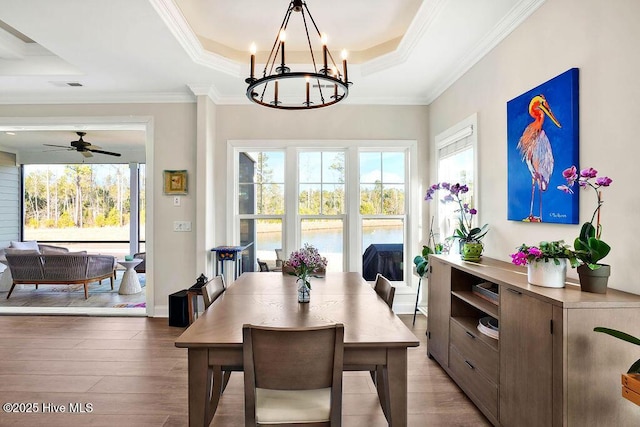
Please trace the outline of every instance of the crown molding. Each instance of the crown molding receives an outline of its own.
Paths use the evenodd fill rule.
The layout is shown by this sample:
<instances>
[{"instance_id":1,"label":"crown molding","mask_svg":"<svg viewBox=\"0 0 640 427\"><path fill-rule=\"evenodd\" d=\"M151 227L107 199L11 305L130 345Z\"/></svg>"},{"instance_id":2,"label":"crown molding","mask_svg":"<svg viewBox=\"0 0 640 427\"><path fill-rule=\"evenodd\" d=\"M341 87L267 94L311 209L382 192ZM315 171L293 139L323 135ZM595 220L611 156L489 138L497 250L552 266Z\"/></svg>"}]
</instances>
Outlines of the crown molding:
<instances>
[{"instance_id":1,"label":"crown molding","mask_svg":"<svg viewBox=\"0 0 640 427\"><path fill-rule=\"evenodd\" d=\"M431 103L436 99L503 40L527 18L545 2L545 0L523 0L513 7L509 12L484 38L480 39L476 45L468 54L463 57L458 66L434 84L434 89L429 92L426 97L427 104Z\"/></svg>"},{"instance_id":2,"label":"crown molding","mask_svg":"<svg viewBox=\"0 0 640 427\"><path fill-rule=\"evenodd\" d=\"M221 96L219 92L214 85L192 84L187 85L191 91L196 97L204 95L209 97L214 104L220 104Z\"/></svg>"},{"instance_id":3,"label":"crown molding","mask_svg":"<svg viewBox=\"0 0 640 427\"><path fill-rule=\"evenodd\" d=\"M227 74L236 77L241 76L241 68L239 64L220 55L218 55L204 49L197 37L193 32L182 13L172 0L149 0L151 4L182 47L192 60L196 63Z\"/></svg>"},{"instance_id":4,"label":"crown molding","mask_svg":"<svg viewBox=\"0 0 640 427\"><path fill-rule=\"evenodd\" d=\"M366 62L361 65L361 72L363 76L369 75L390 68L397 66L399 64L406 62L421 39L432 23L440 13L448 0L433 0L429 1L424 1L418 10L415 17L411 23L396 50L387 54Z\"/></svg>"},{"instance_id":5,"label":"crown molding","mask_svg":"<svg viewBox=\"0 0 640 427\"><path fill-rule=\"evenodd\" d=\"M44 94L41 93L30 95L23 94L17 95L4 94L0 99L0 105L50 104L98 104L157 103L194 103L195 99L192 95L185 93L180 93L167 92L163 93L89 93L80 95L76 94L62 95L58 93Z\"/></svg>"}]
</instances>

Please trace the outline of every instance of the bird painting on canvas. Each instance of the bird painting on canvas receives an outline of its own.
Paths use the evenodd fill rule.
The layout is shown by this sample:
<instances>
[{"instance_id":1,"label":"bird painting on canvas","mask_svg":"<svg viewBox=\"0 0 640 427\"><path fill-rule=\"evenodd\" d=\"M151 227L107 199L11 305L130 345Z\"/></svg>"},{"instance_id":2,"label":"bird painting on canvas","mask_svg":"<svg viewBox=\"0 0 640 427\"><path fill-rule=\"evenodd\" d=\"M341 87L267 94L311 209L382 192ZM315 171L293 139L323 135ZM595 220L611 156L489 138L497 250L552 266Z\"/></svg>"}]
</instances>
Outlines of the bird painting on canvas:
<instances>
[{"instance_id":1,"label":"bird painting on canvas","mask_svg":"<svg viewBox=\"0 0 640 427\"><path fill-rule=\"evenodd\" d=\"M579 135L578 68L573 68L507 101L507 219L529 224L548 223L577 224L579 217L579 205L577 192L569 199L558 197L564 194L554 190L565 182L560 172L579 161Z\"/></svg>"},{"instance_id":2,"label":"bird painting on canvas","mask_svg":"<svg viewBox=\"0 0 640 427\"><path fill-rule=\"evenodd\" d=\"M517 148L522 156L522 160L527 166L531 175L531 195L529 215L522 221L531 222L542 222L543 193L547 190L554 167L554 158L551 144L543 127L546 115L558 128L562 127L554 115L546 99L543 95L536 95L531 100L529 104L529 114L534 120L525 129L518 143ZM539 215L535 216L533 212L536 192L536 186L538 191Z\"/></svg>"}]
</instances>

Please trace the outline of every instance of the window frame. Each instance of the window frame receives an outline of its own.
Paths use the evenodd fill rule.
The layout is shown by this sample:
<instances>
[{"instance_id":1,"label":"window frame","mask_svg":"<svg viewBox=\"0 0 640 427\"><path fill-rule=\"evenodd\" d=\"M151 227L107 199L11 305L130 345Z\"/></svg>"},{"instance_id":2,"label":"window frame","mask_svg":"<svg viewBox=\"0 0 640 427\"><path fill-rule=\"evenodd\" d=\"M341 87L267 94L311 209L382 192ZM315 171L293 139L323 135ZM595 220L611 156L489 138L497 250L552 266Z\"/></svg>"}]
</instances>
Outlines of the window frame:
<instances>
[{"instance_id":1,"label":"window frame","mask_svg":"<svg viewBox=\"0 0 640 427\"><path fill-rule=\"evenodd\" d=\"M233 179L227 181L227 241L225 244L236 245L239 241L240 222L237 203L238 191L238 157L240 152L285 150L285 181L284 185L285 199L285 212L283 216L283 250L286 255L300 246L301 233L300 226L302 219L342 219L344 226L344 271L352 271L362 273L362 223L363 217L360 213L359 190L359 153L363 151L400 151L405 153L405 215L393 216L381 215L385 218L401 217L405 220L404 229L404 266L412 266L413 254L417 253L420 239L419 233L410 233L409 230L419 230L421 226L419 211L423 199L419 182L419 174L417 168L417 140L411 140L228 140L227 145L227 164L233 168ZM302 151L345 151L345 206L344 213L340 215L299 215L298 204L298 154ZM405 268L404 281L397 284L411 286L415 283L410 268ZM357 199L356 203L348 202Z\"/></svg>"},{"instance_id":2,"label":"window frame","mask_svg":"<svg viewBox=\"0 0 640 427\"><path fill-rule=\"evenodd\" d=\"M477 122L477 114L475 113L435 136L435 142L433 150L433 156L435 164L434 170L436 175L433 182L441 182L440 161L445 157L440 155L444 148L463 141L459 149L464 149L471 146L472 154L472 164L473 170L472 177L473 181L471 197L477 204L473 207L477 208L479 182L478 181L478 173ZM444 243L444 240L449 236L442 236L440 228L440 210L437 204L431 205L434 209L431 214L435 218L434 235L436 242ZM480 223L480 214L473 218L474 224ZM450 246L457 253L455 245Z\"/></svg>"}]
</instances>

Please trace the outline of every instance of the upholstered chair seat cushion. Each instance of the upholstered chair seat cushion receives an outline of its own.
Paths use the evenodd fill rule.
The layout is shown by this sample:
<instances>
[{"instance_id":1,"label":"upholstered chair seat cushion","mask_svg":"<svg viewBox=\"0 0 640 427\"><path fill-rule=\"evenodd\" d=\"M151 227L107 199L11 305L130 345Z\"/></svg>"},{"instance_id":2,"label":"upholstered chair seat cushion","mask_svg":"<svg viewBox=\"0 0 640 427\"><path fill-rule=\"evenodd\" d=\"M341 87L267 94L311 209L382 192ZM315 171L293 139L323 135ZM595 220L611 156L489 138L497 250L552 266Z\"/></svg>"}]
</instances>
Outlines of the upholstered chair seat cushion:
<instances>
[{"instance_id":1,"label":"upholstered chair seat cushion","mask_svg":"<svg viewBox=\"0 0 640 427\"><path fill-rule=\"evenodd\" d=\"M327 388L310 390L279 390L256 388L256 421L261 424L298 423L324 422L330 420L331 398L331 388Z\"/></svg>"}]
</instances>

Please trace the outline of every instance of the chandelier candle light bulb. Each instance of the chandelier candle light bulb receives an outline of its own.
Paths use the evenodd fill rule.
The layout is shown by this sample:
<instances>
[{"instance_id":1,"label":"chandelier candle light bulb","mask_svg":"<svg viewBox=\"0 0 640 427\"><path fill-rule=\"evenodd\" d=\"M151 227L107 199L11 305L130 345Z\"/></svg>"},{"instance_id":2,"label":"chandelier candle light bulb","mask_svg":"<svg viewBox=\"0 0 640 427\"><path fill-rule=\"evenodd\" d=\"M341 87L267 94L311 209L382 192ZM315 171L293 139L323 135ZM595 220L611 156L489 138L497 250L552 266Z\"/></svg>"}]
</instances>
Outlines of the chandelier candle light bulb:
<instances>
[{"instance_id":1,"label":"chandelier candle light bulb","mask_svg":"<svg viewBox=\"0 0 640 427\"><path fill-rule=\"evenodd\" d=\"M274 105L278 106L278 82L276 79L275 83L274 98Z\"/></svg>"},{"instance_id":2,"label":"chandelier candle light bulb","mask_svg":"<svg viewBox=\"0 0 640 427\"><path fill-rule=\"evenodd\" d=\"M328 62L327 58L328 52L327 43L328 41L326 33L322 33L321 40L321 41L323 48L323 60L324 64L323 71L325 75L328 74L328 69L327 62Z\"/></svg>"},{"instance_id":3,"label":"chandelier candle light bulb","mask_svg":"<svg viewBox=\"0 0 640 427\"><path fill-rule=\"evenodd\" d=\"M306 80L306 105L308 106L310 103L310 79L307 75Z\"/></svg>"},{"instance_id":4,"label":"chandelier candle light bulb","mask_svg":"<svg viewBox=\"0 0 640 427\"><path fill-rule=\"evenodd\" d=\"M347 61L348 53L346 49L343 49L341 53L341 55L343 62L343 71L345 84L349 85L348 84L348 80L347 65Z\"/></svg>"},{"instance_id":5,"label":"chandelier candle light bulb","mask_svg":"<svg viewBox=\"0 0 640 427\"><path fill-rule=\"evenodd\" d=\"M281 73L285 73L286 72L285 61L285 49L286 31L282 30L279 37L280 38L281 56Z\"/></svg>"},{"instance_id":6,"label":"chandelier candle light bulb","mask_svg":"<svg viewBox=\"0 0 640 427\"><path fill-rule=\"evenodd\" d=\"M250 63L250 79L252 82L255 78L255 56L257 48L256 47L255 43L252 43L250 47L251 60Z\"/></svg>"}]
</instances>

